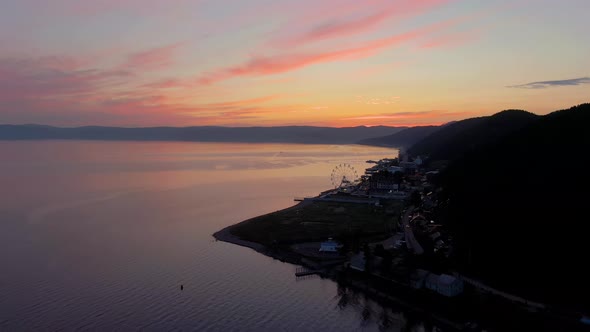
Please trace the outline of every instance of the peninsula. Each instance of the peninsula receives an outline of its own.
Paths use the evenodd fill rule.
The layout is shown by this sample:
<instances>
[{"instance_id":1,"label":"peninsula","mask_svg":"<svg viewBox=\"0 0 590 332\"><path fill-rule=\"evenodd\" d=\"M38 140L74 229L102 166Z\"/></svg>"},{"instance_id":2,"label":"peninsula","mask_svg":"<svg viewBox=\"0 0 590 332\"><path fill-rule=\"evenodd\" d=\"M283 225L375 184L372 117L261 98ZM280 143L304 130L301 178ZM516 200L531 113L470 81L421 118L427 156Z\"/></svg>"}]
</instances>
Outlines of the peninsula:
<instances>
[{"instance_id":1,"label":"peninsula","mask_svg":"<svg viewBox=\"0 0 590 332\"><path fill-rule=\"evenodd\" d=\"M514 328L521 321L541 329L566 326L573 330L580 328L590 311L581 287L556 283L562 279L557 273L576 274L577 279L586 272L564 262L553 263L560 270L546 274L557 279L539 278L535 283L525 282L527 273L516 265L515 257L532 262L525 267L534 270L540 257L526 248L531 246L544 253L536 237L546 239L547 225L558 219L551 212L559 208L574 221L580 206L570 204L580 199L569 182L551 183L564 197L555 197L542 192L544 168L551 168L551 174L565 173L566 165L549 161L543 151L557 151L558 146L569 153L584 151L590 142L582 124L589 123L590 103L542 116L516 110L504 111L492 116L461 121L439 128L394 158L377 161L358 180L344 177L337 186L314 197L300 198L300 203L287 209L250 219L215 233L216 239L252 248L266 255L305 267L297 271L297 275L319 274L359 288L387 299L397 301L440 318L454 329L468 327L473 320L495 328ZM538 216L533 224L524 219L515 220L509 233L497 227L526 214ZM559 243L574 251L583 250L574 233L567 240ZM515 319L511 324L496 321L498 314ZM552 246L552 255L568 255L558 247ZM535 285L543 280L551 285L549 290ZM519 198L509 195L515 192L525 196ZM511 242L517 234L521 242ZM570 294L569 300L559 295ZM521 271L516 277L511 271ZM505 279L506 272L513 279ZM549 141L543 135L552 135Z\"/></svg>"}]
</instances>

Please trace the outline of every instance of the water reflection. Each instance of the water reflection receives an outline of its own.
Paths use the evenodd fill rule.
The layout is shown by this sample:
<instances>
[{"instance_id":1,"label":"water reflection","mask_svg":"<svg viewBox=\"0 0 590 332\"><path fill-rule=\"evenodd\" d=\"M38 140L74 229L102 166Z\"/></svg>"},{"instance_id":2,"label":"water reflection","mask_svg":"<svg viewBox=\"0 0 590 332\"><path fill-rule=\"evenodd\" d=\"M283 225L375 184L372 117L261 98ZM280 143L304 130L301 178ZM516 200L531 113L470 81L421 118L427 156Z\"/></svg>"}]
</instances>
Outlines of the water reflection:
<instances>
[{"instance_id":1,"label":"water reflection","mask_svg":"<svg viewBox=\"0 0 590 332\"><path fill-rule=\"evenodd\" d=\"M405 314L403 309L378 303L353 290L321 278L294 281L294 266L277 261L245 248L212 240L212 232L242 220L289 206L295 196L316 194L330 186L330 172L336 162L353 161L360 170L366 160L390 157L397 151L366 147L309 146L274 144L243 145L235 144L85 142L0 142L0 155L8 157L0 165L0 293L0 331L56 330L185 330L228 331L437 331L417 317Z\"/></svg>"},{"instance_id":2,"label":"water reflection","mask_svg":"<svg viewBox=\"0 0 590 332\"><path fill-rule=\"evenodd\" d=\"M355 311L359 320L359 327L363 328L374 325L378 326L379 331L418 332L441 332L443 330L436 326L427 322L421 317L406 310L388 303L378 302L366 295L366 294L339 282L335 299L337 300L337 308L341 310L351 309Z\"/></svg>"}]
</instances>

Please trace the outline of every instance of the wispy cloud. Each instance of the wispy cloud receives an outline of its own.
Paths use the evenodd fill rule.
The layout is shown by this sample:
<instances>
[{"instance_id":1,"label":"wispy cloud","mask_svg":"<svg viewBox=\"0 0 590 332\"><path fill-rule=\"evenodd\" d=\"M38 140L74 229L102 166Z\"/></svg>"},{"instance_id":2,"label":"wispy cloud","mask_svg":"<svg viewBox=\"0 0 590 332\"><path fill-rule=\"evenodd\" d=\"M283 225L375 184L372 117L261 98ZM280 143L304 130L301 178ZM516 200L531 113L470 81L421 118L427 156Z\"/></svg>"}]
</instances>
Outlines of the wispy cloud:
<instances>
[{"instance_id":1,"label":"wispy cloud","mask_svg":"<svg viewBox=\"0 0 590 332\"><path fill-rule=\"evenodd\" d=\"M485 19L488 18L499 12L505 12L511 10L519 6L524 6L528 0L517 0L509 3L493 4L472 13L462 18L463 23L471 22L471 26L461 29L453 31L445 31L431 36L417 46L418 48L423 49L458 47L476 40L496 26L502 24L497 21L489 21Z\"/></svg>"},{"instance_id":2,"label":"wispy cloud","mask_svg":"<svg viewBox=\"0 0 590 332\"><path fill-rule=\"evenodd\" d=\"M207 99L213 98L217 87L198 88L194 79L160 79L153 81L141 74L168 62L173 46L138 53L130 58L134 65L115 65L111 68L87 66L76 58L58 56L26 57L0 57L0 112L3 116L3 121L8 123L39 122L62 125L79 125L93 123L117 125L158 125L187 123L196 124L221 124L238 120L253 119L262 113L276 112L277 108L264 104L284 96L276 94L261 96L254 98L232 99L232 93L225 93L221 102L204 102L199 100L206 90ZM291 109L280 105L279 110ZM121 67L129 68L124 71Z\"/></svg>"},{"instance_id":3,"label":"wispy cloud","mask_svg":"<svg viewBox=\"0 0 590 332\"><path fill-rule=\"evenodd\" d=\"M582 77L578 78L561 80L541 81L517 85L507 86L510 88L537 89L543 89L553 87L574 86L586 84L590 84L590 77Z\"/></svg>"},{"instance_id":4,"label":"wispy cloud","mask_svg":"<svg viewBox=\"0 0 590 332\"><path fill-rule=\"evenodd\" d=\"M182 43L174 43L176 44L171 44L131 54L127 60L123 67L130 67L136 69L149 69L153 70L166 68L174 63L174 57L179 49L182 47Z\"/></svg>"},{"instance_id":5,"label":"wispy cloud","mask_svg":"<svg viewBox=\"0 0 590 332\"><path fill-rule=\"evenodd\" d=\"M371 120L394 119L405 119L410 118L414 119L441 113L441 111L422 111L418 112L405 112L387 113L383 113L374 115L360 116L354 117L344 118L341 120Z\"/></svg>"},{"instance_id":6,"label":"wispy cloud","mask_svg":"<svg viewBox=\"0 0 590 332\"><path fill-rule=\"evenodd\" d=\"M189 81L178 79L163 79L153 82L146 83L141 85L140 88L155 89L166 89L183 88L190 87L191 85Z\"/></svg>"},{"instance_id":7,"label":"wispy cloud","mask_svg":"<svg viewBox=\"0 0 590 332\"><path fill-rule=\"evenodd\" d=\"M392 3L388 1L384 2L379 6L370 14L346 19L338 18L333 18L330 20L316 25L310 30L295 35L291 37L280 36L275 38L274 43L283 46L288 46L293 47L327 39L338 38L354 35L374 29L381 23L389 19L418 14L432 9L437 6L450 2L450 0L424 0L420 1L410 0L405 0Z\"/></svg>"},{"instance_id":8,"label":"wispy cloud","mask_svg":"<svg viewBox=\"0 0 590 332\"><path fill-rule=\"evenodd\" d=\"M209 104L208 107L216 107L214 108L229 106L240 106L258 104L265 103L272 100L278 99L281 96L277 95L268 95L270 96L266 96L248 99L231 101L217 103L213 104Z\"/></svg>"},{"instance_id":9,"label":"wispy cloud","mask_svg":"<svg viewBox=\"0 0 590 332\"><path fill-rule=\"evenodd\" d=\"M386 113L371 114L362 116L350 117L340 119L340 122L370 125L404 125L408 126L427 125L436 125L448 122L449 121L472 116L476 113L472 112L462 111L430 110L426 111L421 111L411 112L407 111Z\"/></svg>"},{"instance_id":10,"label":"wispy cloud","mask_svg":"<svg viewBox=\"0 0 590 332\"><path fill-rule=\"evenodd\" d=\"M302 54L282 54L270 56L264 56L256 57L242 64L226 68L222 68L202 76L198 81L202 84L210 84L236 77L251 76L262 76L282 73L306 67L314 64L338 61L362 59L373 55L383 49L391 47L410 41L422 38L433 32L443 29L456 24L457 20L448 20L420 28L404 33L368 42L360 46L332 51Z\"/></svg>"},{"instance_id":11,"label":"wispy cloud","mask_svg":"<svg viewBox=\"0 0 590 332\"><path fill-rule=\"evenodd\" d=\"M130 71L120 70L107 70L91 68L83 69L77 69L66 61L62 62L58 57L52 57L50 62L45 58L0 58L0 101L8 99L12 100L34 98L51 98L81 95L95 92L106 86L115 86L121 84L134 74Z\"/></svg>"},{"instance_id":12,"label":"wispy cloud","mask_svg":"<svg viewBox=\"0 0 590 332\"><path fill-rule=\"evenodd\" d=\"M373 97L363 96L361 95L356 97L356 103L360 103L368 105L387 105L395 103L401 98L400 96L382 97Z\"/></svg>"}]
</instances>

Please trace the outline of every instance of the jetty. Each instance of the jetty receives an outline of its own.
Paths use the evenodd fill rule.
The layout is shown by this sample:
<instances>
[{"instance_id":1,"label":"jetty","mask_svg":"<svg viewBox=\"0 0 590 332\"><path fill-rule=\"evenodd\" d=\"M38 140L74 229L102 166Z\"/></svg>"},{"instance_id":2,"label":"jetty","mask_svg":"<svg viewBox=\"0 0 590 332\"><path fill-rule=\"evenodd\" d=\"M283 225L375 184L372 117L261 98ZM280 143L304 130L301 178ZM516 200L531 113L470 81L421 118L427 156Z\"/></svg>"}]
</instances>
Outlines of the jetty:
<instances>
[{"instance_id":1,"label":"jetty","mask_svg":"<svg viewBox=\"0 0 590 332\"><path fill-rule=\"evenodd\" d=\"M314 269L309 269L305 267L299 267L297 268L296 269L295 276L298 277L303 277L318 274L322 271Z\"/></svg>"}]
</instances>

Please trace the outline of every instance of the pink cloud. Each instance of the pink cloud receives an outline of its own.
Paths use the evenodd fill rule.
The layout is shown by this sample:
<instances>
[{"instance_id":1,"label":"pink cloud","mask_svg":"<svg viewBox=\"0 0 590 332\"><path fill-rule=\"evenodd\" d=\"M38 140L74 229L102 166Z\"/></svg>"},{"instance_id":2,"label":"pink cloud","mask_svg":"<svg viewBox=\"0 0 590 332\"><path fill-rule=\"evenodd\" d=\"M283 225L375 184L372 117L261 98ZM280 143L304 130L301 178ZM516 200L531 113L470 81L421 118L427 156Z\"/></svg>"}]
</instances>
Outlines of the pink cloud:
<instances>
[{"instance_id":1,"label":"pink cloud","mask_svg":"<svg viewBox=\"0 0 590 332\"><path fill-rule=\"evenodd\" d=\"M413 119L426 117L442 113L444 111L436 111L432 110L430 111L408 112L385 113L374 115L363 116L344 118L340 120L363 120L390 119L411 118Z\"/></svg>"},{"instance_id":2,"label":"pink cloud","mask_svg":"<svg viewBox=\"0 0 590 332\"><path fill-rule=\"evenodd\" d=\"M231 92L217 87L209 87L205 89L197 87L194 79L165 79L146 83L138 67L126 70L92 67L87 67L75 58L57 56L29 57L20 57L0 57L0 112L4 123L41 123L57 125L85 125L92 124L115 125L167 125L222 124L257 118L262 114L289 109L288 106L273 107L261 105L282 97L276 94L236 100L231 100ZM209 99L216 96L228 101L216 103L199 103L194 100L205 93ZM148 61L138 61L141 65L149 67L167 57L150 56ZM183 88L190 88L190 92L179 90ZM175 87L175 91L161 91Z\"/></svg>"},{"instance_id":3,"label":"pink cloud","mask_svg":"<svg viewBox=\"0 0 590 332\"><path fill-rule=\"evenodd\" d=\"M193 123L197 121L201 124L221 123L241 119L252 119L257 117L261 114L274 112L275 108L267 108L258 105L277 98L277 95L273 95L216 103L191 104L183 103L181 99L169 97L165 95L158 94L153 91L130 91L117 95L113 95L111 99L102 100L99 104L99 108L104 112L113 113L115 118L119 115L129 115L134 114L139 117L150 116L157 113L167 114L178 119L179 117L184 118L184 121Z\"/></svg>"},{"instance_id":4,"label":"pink cloud","mask_svg":"<svg viewBox=\"0 0 590 332\"><path fill-rule=\"evenodd\" d=\"M0 58L0 112L3 116L3 121L11 123L34 122L61 125L106 124L133 124L127 120L134 119L136 125L141 123L155 125L166 123L181 123L191 118L178 114L187 109L188 105L182 103L180 98L172 98L158 92L158 88L152 87L134 88L140 78L133 70L84 67L74 58L56 56L44 57L8 57Z\"/></svg>"},{"instance_id":5,"label":"pink cloud","mask_svg":"<svg viewBox=\"0 0 590 332\"><path fill-rule=\"evenodd\" d=\"M476 115L476 112L466 111L429 110L429 111L404 112L386 113L362 116L344 118L339 121L357 124L361 123L365 125L404 125L408 126L429 125L439 125L451 121Z\"/></svg>"},{"instance_id":6,"label":"pink cloud","mask_svg":"<svg viewBox=\"0 0 590 332\"><path fill-rule=\"evenodd\" d=\"M46 56L36 57L26 56L0 57L0 101L36 99L76 98L81 101L92 101L94 96L107 94L114 89L129 87L141 80L140 75L147 70L155 70L165 65L170 65L179 43L132 54L124 65L111 68L101 68L92 58L64 56ZM165 88L188 86L189 82L176 79L145 83L141 88L154 90ZM196 85L193 79L192 86Z\"/></svg>"},{"instance_id":7,"label":"pink cloud","mask_svg":"<svg viewBox=\"0 0 590 332\"><path fill-rule=\"evenodd\" d=\"M399 96L381 97L375 97L357 96L357 100L356 101L357 103L361 103L367 105L387 105L397 103L400 98Z\"/></svg>"},{"instance_id":8,"label":"pink cloud","mask_svg":"<svg viewBox=\"0 0 590 332\"><path fill-rule=\"evenodd\" d=\"M321 63L337 61L361 59L371 56L381 50L413 40L422 38L433 32L446 28L455 24L455 20L450 20L428 26L401 34L368 42L361 46L333 51L329 51L305 54L283 54L272 56L264 56L256 57L243 64L217 70L200 78L199 82L206 85L236 77L251 76L261 76L282 73L302 68L311 65Z\"/></svg>"},{"instance_id":9,"label":"pink cloud","mask_svg":"<svg viewBox=\"0 0 590 332\"><path fill-rule=\"evenodd\" d=\"M149 69L153 70L166 68L174 63L174 57L179 49L182 45L181 42L169 45L158 47L144 51L138 52L130 55L123 67L129 67L137 69Z\"/></svg>"},{"instance_id":10,"label":"pink cloud","mask_svg":"<svg viewBox=\"0 0 590 332\"><path fill-rule=\"evenodd\" d=\"M130 72L121 70L78 69L77 65L71 63L67 60L62 60L58 57L44 57L40 58L0 58L0 100L11 99L11 100L33 98L54 98L62 96L69 96L93 93L105 86L111 86L121 84L134 74Z\"/></svg>"},{"instance_id":11,"label":"pink cloud","mask_svg":"<svg viewBox=\"0 0 590 332\"><path fill-rule=\"evenodd\" d=\"M256 98L241 100L224 102L213 104L210 105L213 106L217 106L215 107L224 106L238 106L255 104L264 103L273 100L275 100L281 96L278 95L268 95L270 96L265 96Z\"/></svg>"},{"instance_id":12,"label":"pink cloud","mask_svg":"<svg viewBox=\"0 0 590 332\"><path fill-rule=\"evenodd\" d=\"M306 32L289 38L279 37L275 39L274 43L278 45L292 47L331 38L339 38L361 33L372 29L388 19L396 17L403 17L411 14L415 15L433 9L434 7L448 3L451 0L425 0L421 1L407 0L402 3L397 2L392 4L389 2L385 2L386 6L381 6L384 8L379 8L372 13L361 17L357 17L347 20L333 20L330 22L324 23Z\"/></svg>"},{"instance_id":13,"label":"pink cloud","mask_svg":"<svg viewBox=\"0 0 590 332\"><path fill-rule=\"evenodd\" d=\"M167 89L182 88L189 87L190 83L189 82L178 79L164 79L153 82L146 83L140 86L140 88L155 89Z\"/></svg>"},{"instance_id":14,"label":"pink cloud","mask_svg":"<svg viewBox=\"0 0 590 332\"><path fill-rule=\"evenodd\" d=\"M530 1L519 0L514 2L497 5L493 5L482 9L464 17L456 22L459 23L476 22L466 30L450 32L443 32L433 36L432 36L417 46L418 48L423 49L445 48L462 46L462 45L473 42L479 39L482 35L493 27L501 24L499 21L487 22L484 19L498 12L503 11L512 10L520 6L523 6Z\"/></svg>"}]
</instances>

